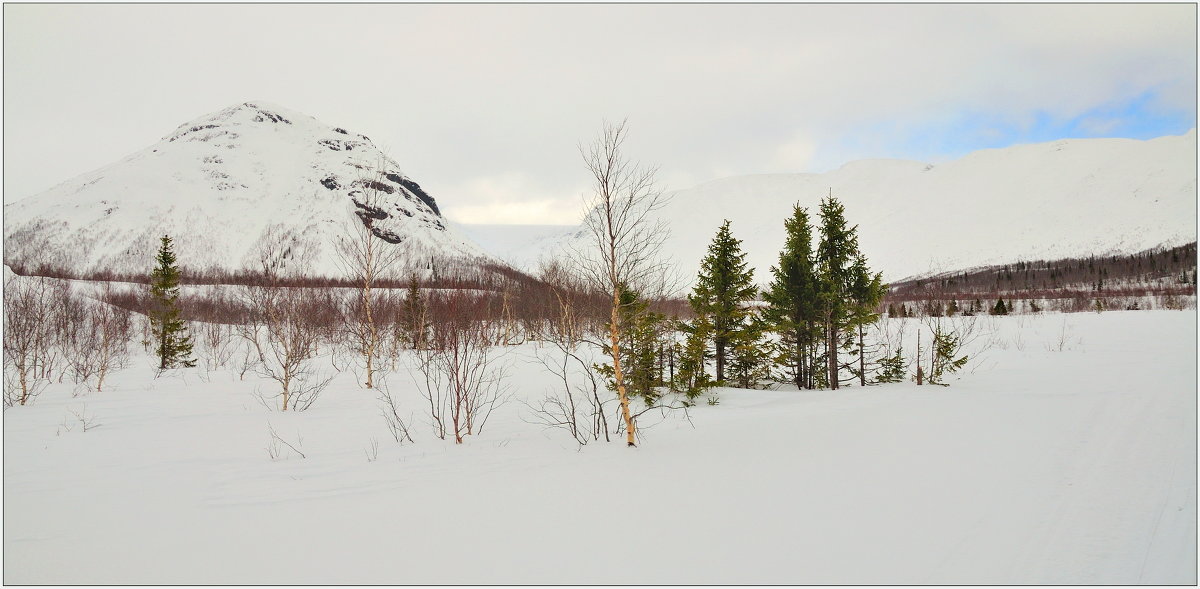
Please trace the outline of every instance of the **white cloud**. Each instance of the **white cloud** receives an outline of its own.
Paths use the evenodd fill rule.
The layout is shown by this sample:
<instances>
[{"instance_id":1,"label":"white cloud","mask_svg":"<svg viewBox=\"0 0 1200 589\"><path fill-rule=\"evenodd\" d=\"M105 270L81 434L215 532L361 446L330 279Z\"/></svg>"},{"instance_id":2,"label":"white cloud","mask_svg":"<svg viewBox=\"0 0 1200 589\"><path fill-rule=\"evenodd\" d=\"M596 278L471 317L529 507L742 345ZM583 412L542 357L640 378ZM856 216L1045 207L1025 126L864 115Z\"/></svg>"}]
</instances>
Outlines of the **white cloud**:
<instances>
[{"instance_id":1,"label":"white cloud","mask_svg":"<svg viewBox=\"0 0 1200 589\"><path fill-rule=\"evenodd\" d=\"M501 175L472 179L462 184L449 187L441 196L446 216L457 222L471 224L573 224L580 218L583 208L582 194L572 197L562 194L550 192L522 173L507 173Z\"/></svg>"},{"instance_id":2,"label":"white cloud","mask_svg":"<svg viewBox=\"0 0 1200 589\"><path fill-rule=\"evenodd\" d=\"M775 151L774 157L771 161L772 166L781 171L802 172L810 171L814 156L817 150L817 145L814 140L806 136L799 136L778 146Z\"/></svg>"},{"instance_id":3,"label":"white cloud","mask_svg":"<svg viewBox=\"0 0 1200 589\"><path fill-rule=\"evenodd\" d=\"M577 207L586 176L575 147L599 131L601 118L630 117L630 155L658 165L669 189L727 174L781 172L889 153L914 130L968 111L1015 123L1039 111L1065 119L1155 90L1156 108L1195 111L1195 4L819 5L800 4L430 5L71 5L10 5L5 8L5 198L25 196L141 149L190 118L250 98L267 100L371 136L456 216L476 218L561 220Z\"/></svg>"}]
</instances>

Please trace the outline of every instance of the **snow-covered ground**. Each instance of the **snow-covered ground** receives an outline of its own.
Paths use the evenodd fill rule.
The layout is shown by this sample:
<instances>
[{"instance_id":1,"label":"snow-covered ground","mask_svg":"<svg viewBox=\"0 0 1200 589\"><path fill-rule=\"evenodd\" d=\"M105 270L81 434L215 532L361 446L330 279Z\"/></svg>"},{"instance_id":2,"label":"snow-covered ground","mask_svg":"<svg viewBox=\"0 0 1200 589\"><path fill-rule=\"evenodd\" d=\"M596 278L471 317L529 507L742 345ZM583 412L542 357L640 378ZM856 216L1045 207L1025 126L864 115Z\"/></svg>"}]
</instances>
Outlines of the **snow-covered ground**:
<instances>
[{"instance_id":1,"label":"snow-covered ground","mask_svg":"<svg viewBox=\"0 0 1200 589\"><path fill-rule=\"evenodd\" d=\"M389 381L412 415L415 444L394 444L373 394L343 372L308 412L287 414L263 408L251 395L269 382L195 368L154 380L148 359L140 355L101 392L73 397L71 384L53 384L33 405L4 411L4 583L169 584L783 583L792 584L1196 584L1196 314L1192 310L980 318L995 332L974 342L987 349L947 388L908 383L812 392L721 389L719 404L655 420L636 450L615 442L578 448L566 434L535 425L520 399L538 400L554 383L534 358L535 343L508 349L513 400L498 409L482 434L458 446L433 438L409 375L393 374ZM306 455L268 456L269 425ZM100 425L84 432L74 412ZM378 459L367 460L372 440L378 441Z\"/></svg>"}]
</instances>

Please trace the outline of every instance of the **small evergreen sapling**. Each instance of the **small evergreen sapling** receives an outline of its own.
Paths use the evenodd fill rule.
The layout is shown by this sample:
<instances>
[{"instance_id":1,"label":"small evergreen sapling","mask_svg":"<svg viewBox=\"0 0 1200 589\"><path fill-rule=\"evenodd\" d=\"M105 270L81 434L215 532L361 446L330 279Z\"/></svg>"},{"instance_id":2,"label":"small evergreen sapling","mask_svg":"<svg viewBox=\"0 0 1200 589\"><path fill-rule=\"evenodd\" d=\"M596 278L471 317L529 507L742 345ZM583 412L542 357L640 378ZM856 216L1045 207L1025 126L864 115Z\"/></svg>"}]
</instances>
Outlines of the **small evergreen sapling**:
<instances>
[{"instance_id":1,"label":"small evergreen sapling","mask_svg":"<svg viewBox=\"0 0 1200 589\"><path fill-rule=\"evenodd\" d=\"M763 337L766 329L765 324L757 318L752 318L744 328L734 333L730 341L729 375L736 386L740 388L758 388L761 382L770 377L770 355Z\"/></svg>"},{"instance_id":2,"label":"small evergreen sapling","mask_svg":"<svg viewBox=\"0 0 1200 589\"><path fill-rule=\"evenodd\" d=\"M665 319L663 315L649 310L647 302L641 299L637 293L622 285L620 296L620 321L624 331L618 349L628 396L642 399L647 407L655 405L661 397L657 387L663 386L658 353L663 337L662 325ZM596 366L597 371L608 379L608 388L616 391L615 370L612 362ZM606 348L606 355L611 356Z\"/></svg>"},{"instance_id":3,"label":"small evergreen sapling","mask_svg":"<svg viewBox=\"0 0 1200 589\"><path fill-rule=\"evenodd\" d=\"M934 356L928 378L928 383L944 386L948 386L942 379L944 375L959 371L968 361L968 356L964 355L955 359L955 355L961 350L961 337L954 332L942 330L939 323L934 330L934 337L933 348Z\"/></svg>"},{"instance_id":4,"label":"small evergreen sapling","mask_svg":"<svg viewBox=\"0 0 1200 589\"><path fill-rule=\"evenodd\" d=\"M673 389L686 395L689 401L694 401L695 398L714 385L705 368L706 361L709 357L707 345L710 337L712 328L711 323L706 315L699 315L692 322L680 324L680 330L687 334L679 359L678 367L673 384Z\"/></svg>"},{"instance_id":5,"label":"small evergreen sapling","mask_svg":"<svg viewBox=\"0 0 1200 589\"><path fill-rule=\"evenodd\" d=\"M903 381L906 373L902 347L897 347L895 355L887 356L880 360L879 365L880 369L876 377L876 382L881 383L894 383Z\"/></svg>"},{"instance_id":6,"label":"small evergreen sapling","mask_svg":"<svg viewBox=\"0 0 1200 589\"><path fill-rule=\"evenodd\" d=\"M148 312L156 344L155 352L160 361L160 370L179 367L195 367L195 360L191 358L192 350L192 339L186 332L186 324L180 319L179 300L179 271L176 265L176 258L172 250L172 239L165 235L161 239L161 245L156 257L156 265L151 274L150 292L152 297L151 306Z\"/></svg>"}]
</instances>

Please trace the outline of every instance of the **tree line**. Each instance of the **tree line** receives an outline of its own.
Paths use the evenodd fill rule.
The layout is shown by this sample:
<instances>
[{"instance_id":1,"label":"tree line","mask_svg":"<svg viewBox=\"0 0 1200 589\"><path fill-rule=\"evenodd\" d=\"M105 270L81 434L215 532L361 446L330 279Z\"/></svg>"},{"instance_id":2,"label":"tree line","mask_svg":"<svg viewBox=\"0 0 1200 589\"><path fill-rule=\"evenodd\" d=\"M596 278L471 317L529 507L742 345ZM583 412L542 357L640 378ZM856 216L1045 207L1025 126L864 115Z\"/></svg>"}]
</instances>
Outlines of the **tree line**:
<instances>
[{"instance_id":1,"label":"tree line","mask_svg":"<svg viewBox=\"0 0 1200 589\"><path fill-rule=\"evenodd\" d=\"M1196 294L1196 242L1173 247L1158 247L1131 254L1025 261L942 274L897 282L892 285L884 300L891 316L934 315L964 313L979 314L1036 313L1045 310L1076 312L1104 309L1130 309L1147 308L1146 301L1155 300L1160 308L1183 308L1185 298Z\"/></svg>"}]
</instances>

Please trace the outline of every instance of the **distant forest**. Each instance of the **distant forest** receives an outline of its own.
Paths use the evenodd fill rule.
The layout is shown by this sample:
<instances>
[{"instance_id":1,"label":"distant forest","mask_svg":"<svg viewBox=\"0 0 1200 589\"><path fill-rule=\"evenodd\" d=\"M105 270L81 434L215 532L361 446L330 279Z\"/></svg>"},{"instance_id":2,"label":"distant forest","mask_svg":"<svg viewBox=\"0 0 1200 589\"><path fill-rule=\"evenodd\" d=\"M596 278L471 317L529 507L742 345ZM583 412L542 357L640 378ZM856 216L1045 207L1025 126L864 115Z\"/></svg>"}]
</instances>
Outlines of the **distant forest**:
<instances>
[{"instance_id":1,"label":"distant forest","mask_svg":"<svg viewBox=\"0 0 1200 589\"><path fill-rule=\"evenodd\" d=\"M1133 254L1027 261L953 272L893 283L882 304L901 314L900 307L905 307L909 313L938 314L951 306L969 312L989 312L999 299L1003 299L1010 310L1035 312L1039 310L1078 311L1101 309L1146 309L1148 303L1157 308L1177 308L1185 302L1180 298L1196 294L1197 242L1170 248L1154 248Z\"/></svg>"}]
</instances>

